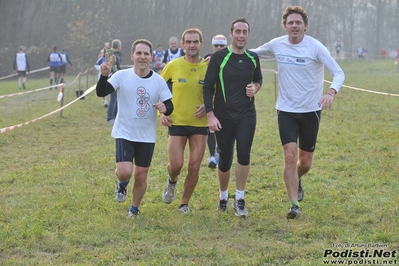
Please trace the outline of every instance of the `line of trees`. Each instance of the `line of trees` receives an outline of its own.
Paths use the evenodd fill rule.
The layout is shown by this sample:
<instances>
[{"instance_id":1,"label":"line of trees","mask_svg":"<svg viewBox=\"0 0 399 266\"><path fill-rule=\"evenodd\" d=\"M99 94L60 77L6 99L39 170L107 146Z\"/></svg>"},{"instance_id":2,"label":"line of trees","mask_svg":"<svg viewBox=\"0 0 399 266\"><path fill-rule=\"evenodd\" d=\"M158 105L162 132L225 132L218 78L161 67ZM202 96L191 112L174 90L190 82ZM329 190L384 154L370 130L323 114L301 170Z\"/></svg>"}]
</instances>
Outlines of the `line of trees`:
<instances>
[{"instance_id":1,"label":"line of trees","mask_svg":"<svg viewBox=\"0 0 399 266\"><path fill-rule=\"evenodd\" d=\"M203 31L205 43L204 54L211 51L210 41L213 36L220 33L228 36L231 21L238 17L246 17L251 25L251 35L247 47L256 47L273 38L284 34L281 24L281 15L287 5L301 5L308 12L310 24L307 33L321 41L332 51L334 42L339 38L344 42L344 53L355 53L358 46L365 46L370 54L378 55L382 47L388 50L399 48L399 28L397 24L399 15L399 0L247 0L115 0L111 1L99 0L38 0L33 1L15 0L11 1L0 1L0 12L2 20L2 29L0 33L0 77L9 74L12 69L12 61L19 45L25 46L33 69L47 66L47 56L53 45L66 49L70 57L81 70L93 65L99 51L105 42L117 38L122 40L122 50L124 63L128 64L130 60L128 56L132 42L138 38L147 38L155 45L160 42L166 50L170 36L180 36L183 30L190 27L198 27Z\"/></svg>"}]
</instances>

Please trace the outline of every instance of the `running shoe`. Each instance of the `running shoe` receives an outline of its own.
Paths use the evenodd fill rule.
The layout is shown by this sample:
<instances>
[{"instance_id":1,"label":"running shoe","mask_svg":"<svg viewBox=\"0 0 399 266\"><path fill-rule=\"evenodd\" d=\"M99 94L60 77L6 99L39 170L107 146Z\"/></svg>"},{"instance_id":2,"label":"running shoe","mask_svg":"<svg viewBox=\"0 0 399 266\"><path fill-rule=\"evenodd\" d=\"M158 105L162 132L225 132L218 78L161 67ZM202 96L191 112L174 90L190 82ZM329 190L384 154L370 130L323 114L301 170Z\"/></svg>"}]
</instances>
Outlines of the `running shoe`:
<instances>
[{"instance_id":1,"label":"running shoe","mask_svg":"<svg viewBox=\"0 0 399 266\"><path fill-rule=\"evenodd\" d=\"M140 217L140 213L139 210L134 210L136 211L131 212L133 211L129 211L128 216L126 217L131 218L138 218Z\"/></svg>"},{"instance_id":2,"label":"running shoe","mask_svg":"<svg viewBox=\"0 0 399 266\"><path fill-rule=\"evenodd\" d=\"M115 199L119 202L124 202L126 200L127 196L127 190L126 186L122 186L118 180L115 191Z\"/></svg>"},{"instance_id":3,"label":"running shoe","mask_svg":"<svg viewBox=\"0 0 399 266\"><path fill-rule=\"evenodd\" d=\"M211 156L208 160L208 167L213 169L216 168L218 163L217 162L216 158L213 156Z\"/></svg>"},{"instance_id":4,"label":"running shoe","mask_svg":"<svg viewBox=\"0 0 399 266\"><path fill-rule=\"evenodd\" d=\"M225 211L227 210L228 202L228 198L227 200L225 199L219 199L218 210L221 211Z\"/></svg>"},{"instance_id":5,"label":"running shoe","mask_svg":"<svg viewBox=\"0 0 399 266\"><path fill-rule=\"evenodd\" d=\"M163 191L162 198L165 203L170 204L174 199L174 192L176 184L171 184L168 179L167 184Z\"/></svg>"},{"instance_id":6,"label":"running shoe","mask_svg":"<svg viewBox=\"0 0 399 266\"><path fill-rule=\"evenodd\" d=\"M189 206L186 204L182 205L181 205L178 210L179 212L185 214L189 214L191 212Z\"/></svg>"},{"instance_id":7,"label":"running shoe","mask_svg":"<svg viewBox=\"0 0 399 266\"><path fill-rule=\"evenodd\" d=\"M304 192L301 182L301 178L299 179L298 194L298 201L302 201L304 197Z\"/></svg>"},{"instance_id":8,"label":"running shoe","mask_svg":"<svg viewBox=\"0 0 399 266\"><path fill-rule=\"evenodd\" d=\"M244 199L240 199L238 200L234 199L232 206L233 207L235 211L235 215L239 217L247 217L248 215L248 213L245 205L245 201Z\"/></svg>"},{"instance_id":9,"label":"running shoe","mask_svg":"<svg viewBox=\"0 0 399 266\"><path fill-rule=\"evenodd\" d=\"M301 208L298 206L295 205L291 207L287 215L287 219L295 219L295 218L300 216L301 214Z\"/></svg>"}]
</instances>

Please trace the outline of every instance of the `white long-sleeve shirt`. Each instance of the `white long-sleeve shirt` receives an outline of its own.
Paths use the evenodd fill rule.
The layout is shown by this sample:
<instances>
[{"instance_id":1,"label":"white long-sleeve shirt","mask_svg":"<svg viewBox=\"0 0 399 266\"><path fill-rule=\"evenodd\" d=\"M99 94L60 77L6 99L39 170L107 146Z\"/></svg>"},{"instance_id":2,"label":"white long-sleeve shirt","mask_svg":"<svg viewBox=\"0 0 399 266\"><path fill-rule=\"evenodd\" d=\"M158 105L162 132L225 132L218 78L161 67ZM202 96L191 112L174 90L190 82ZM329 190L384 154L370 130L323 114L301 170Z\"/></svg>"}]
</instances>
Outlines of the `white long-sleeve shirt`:
<instances>
[{"instance_id":1,"label":"white long-sleeve shirt","mask_svg":"<svg viewBox=\"0 0 399 266\"><path fill-rule=\"evenodd\" d=\"M333 78L330 88L334 89L338 92L344 82L345 76L342 70L325 46L315 39L309 36L305 35L303 41L297 44L292 44L288 39L288 34L274 39L255 49L250 49L258 54L260 58L269 58L273 56L276 58L278 66L278 72L279 92L276 104L276 109L282 111L297 113L303 113L321 110L318 103L323 95L324 85L324 66L329 71Z\"/></svg>"}]
</instances>

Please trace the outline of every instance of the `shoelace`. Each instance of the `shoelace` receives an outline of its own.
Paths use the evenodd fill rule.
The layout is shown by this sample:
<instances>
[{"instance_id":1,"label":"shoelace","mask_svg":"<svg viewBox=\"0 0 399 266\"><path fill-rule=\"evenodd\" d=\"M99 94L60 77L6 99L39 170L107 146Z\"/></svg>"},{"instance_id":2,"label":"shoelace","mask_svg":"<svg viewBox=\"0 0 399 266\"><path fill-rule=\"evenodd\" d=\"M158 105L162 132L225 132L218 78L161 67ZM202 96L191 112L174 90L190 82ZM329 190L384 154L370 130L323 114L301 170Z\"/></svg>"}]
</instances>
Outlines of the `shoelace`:
<instances>
[{"instance_id":1,"label":"shoelace","mask_svg":"<svg viewBox=\"0 0 399 266\"><path fill-rule=\"evenodd\" d=\"M118 194L119 193L126 194L126 187L122 186L119 186Z\"/></svg>"},{"instance_id":2,"label":"shoelace","mask_svg":"<svg viewBox=\"0 0 399 266\"><path fill-rule=\"evenodd\" d=\"M238 199L237 205L239 209L243 210L245 207L245 201L240 199L239 201Z\"/></svg>"},{"instance_id":3,"label":"shoelace","mask_svg":"<svg viewBox=\"0 0 399 266\"><path fill-rule=\"evenodd\" d=\"M300 209L300 207L295 205L296 206L292 206L291 210L295 211L299 209Z\"/></svg>"},{"instance_id":4,"label":"shoelace","mask_svg":"<svg viewBox=\"0 0 399 266\"><path fill-rule=\"evenodd\" d=\"M169 184L167 188L167 191L165 192L169 193L173 193L174 189L174 185Z\"/></svg>"},{"instance_id":5,"label":"shoelace","mask_svg":"<svg viewBox=\"0 0 399 266\"><path fill-rule=\"evenodd\" d=\"M227 200L220 200L220 206L222 207L226 207L227 205Z\"/></svg>"}]
</instances>

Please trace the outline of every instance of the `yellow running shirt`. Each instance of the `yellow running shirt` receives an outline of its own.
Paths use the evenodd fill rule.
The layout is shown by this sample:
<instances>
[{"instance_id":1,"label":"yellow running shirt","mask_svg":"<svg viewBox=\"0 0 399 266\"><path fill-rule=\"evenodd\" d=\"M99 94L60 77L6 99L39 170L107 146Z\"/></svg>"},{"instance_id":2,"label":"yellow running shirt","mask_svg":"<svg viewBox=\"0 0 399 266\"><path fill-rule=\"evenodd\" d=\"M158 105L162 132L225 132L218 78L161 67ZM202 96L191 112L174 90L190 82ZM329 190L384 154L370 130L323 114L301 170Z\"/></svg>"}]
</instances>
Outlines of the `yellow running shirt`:
<instances>
[{"instance_id":1,"label":"yellow running shirt","mask_svg":"<svg viewBox=\"0 0 399 266\"><path fill-rule=\"evenodd\" d=\"M174 110L170 117L172 120L172 125L179 126L208 127L207 116L205 115L199 119L195 118L194 114L197 109L197 106L204 103L203 96L203 83L208 65L202 61L198 63L190 63L185 60L184 56L182 56L169 62L164 68L161 74L165 81L172 83L171 88L173 97L172 101L174 106Z\"/></svg>"}]
</instances>

